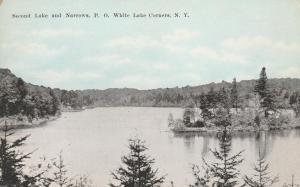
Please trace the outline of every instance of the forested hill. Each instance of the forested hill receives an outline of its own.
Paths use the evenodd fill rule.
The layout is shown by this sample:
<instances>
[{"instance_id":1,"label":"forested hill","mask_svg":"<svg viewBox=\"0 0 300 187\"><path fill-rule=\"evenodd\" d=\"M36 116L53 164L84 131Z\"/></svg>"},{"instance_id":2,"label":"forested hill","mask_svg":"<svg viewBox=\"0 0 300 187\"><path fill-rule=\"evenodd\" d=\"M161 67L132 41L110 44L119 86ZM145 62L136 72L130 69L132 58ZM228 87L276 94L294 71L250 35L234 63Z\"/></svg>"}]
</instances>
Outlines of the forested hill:
<instances>
[{"instance_id":1,"label":"forested hill","mask_svg":"<svg viewBox=\"0 0 300 187\"><path fill-rule=\"evenodd\" d=\"M170 107L177 106L182 107L192 102L200 95L204 93L208 93L209 91L218 92L223 88L229 92L231 88L232 84L228 82L223 81L219 83L213 83L197 86L188 86L180 88L177 87L173 88L163 88L148 90L141 90L125 88L121 89L93 90L89 90L77 91L82 95L87 96L91 99L94 106L153 106ZM277 102L280 107L289 107L289 99L292 94L297 91L300 91L300 79L280 78L282 79L270 79L269 84L278 102ZM254 87L256 83L256 80L244 80L237 83L238 87L238 92L240 101L244 106L248 106L254 96Z\"/></svg>"},{"instance_id":2,"label":"forested hill","mask_svg":"<svg viewBox=\"0 0 300 187\"><path fill-rule=\"evenodd\" d=\"M75 91L69 91L57 89L52 89L48 87L34 85L29 83L24 82L23 79L17 77L8 69L0 69L0 117L9 116L22 115L28 117L29 121L34 118L44 118L48 116L54 116L60 113L61 109L80 109L85 102L83 101Z\"/></svg>"},{"instance_id":3,"label":"forested hill","mask_svg":"<svg viewBox=\"0 0 300 187\"><path fill-rule=\"evenodd\" d=\"M62 109L80 109L85 106L89 107L106 106L146 106L169 107L182 107L194 102L199 95L210 92L218 92L224 90L229 93L231 88L231 83L223 81L219 83L213 83L197 86L188 86L180 88L162 88L147 90L143 90L124 88L120 89L114 88L103 90L92 89L86 90L73 90L69 91L56 88L53 89L48 87L34 85L25 82L20 78L16 77L9 69L0 69L0 116L9 115L13 115L21 113L25 115L34 117L38 116L42 117L46 115L55 115ZM300 79L282 78L280 79L269 79L269 86L276 97L277 105L284 108L289 108L290 98L296 91L300 91ZM254 92L255 80L244 80L237 83L239 99L242 106L247 106L251 104L251 101L254 96Z\"/></svg>"}]
</instances>

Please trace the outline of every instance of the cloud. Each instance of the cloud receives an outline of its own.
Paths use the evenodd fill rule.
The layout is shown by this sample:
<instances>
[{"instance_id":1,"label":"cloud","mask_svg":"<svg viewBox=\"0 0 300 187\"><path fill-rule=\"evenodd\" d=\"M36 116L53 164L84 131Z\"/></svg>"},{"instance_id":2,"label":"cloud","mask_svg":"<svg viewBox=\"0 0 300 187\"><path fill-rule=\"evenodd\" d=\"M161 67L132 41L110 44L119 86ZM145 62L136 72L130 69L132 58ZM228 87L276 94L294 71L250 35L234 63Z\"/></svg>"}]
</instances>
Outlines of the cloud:
<instances>
[{"instance_id":1,"label":"cloud","mask_svg":"<svg viewBox=\"0 0 300 187\"><path fill-rule=\"evenodd\" d=\"M253 37L245 36L241 36L243 37L234 38L230 38L226 39L222 42L222 46L227 49L229 49L237 51L242 51L252 49L252 51L255 50L260 50L276 52L275 51L281 52L285 52L300 53L300 45L299 43L291 42L275 41L270 38L262 36L251 36Z\"/></svg>"},{"instance_id":2,"label":"cloud","mask_svg":"<svg viewBox=\"0 0 300 187\"><path fill-rule=\"evenodd\" d=\"M214 50L210 48L201 46L202 47L197 47L191 50L191 55L195 57L201 57L210 59L219 60L220 58L219 54Z\"/></svg>"},{"instance_id":3,"label":"cloud","mask_svg":"<svg viewBox=\"0 0 300 187\"><path fill-rule=\"evenodd\" d=\"M47 45L40 43L28 42L18 43L20 42L17 42L13 43L8 43L10 44L5 43L0 45L1 50L5 50L7 51L6 54L9 54L8 50L9 52L13 51L17 53L19 55L28 55L37 56L50 57L54 57L59 55L63 53L66 49L66 47L53 48L49 48Z\"/></svg>"},{"instance_id":4,"label":"cloud","mask_svg":"<svg viewBox=\"0 0 300 187\"><path fill-rule=\"evenodd\" d=\"M237 63L242 64L246 63L246 62L242 55L241 55L237 53L230 52L224 49L223 49L220 51L218 51L214 49L208 47L200 46L201 47L197 47L191 50L190 54L194 57L209 60L213 60L217 63L227 62L228 63Z\"/></svg>"},{"instance_id":5,"label":"cloud","mask_svg":"<svg viewBox=\"0 0 300 187\"><path fill-rule=\"evenodd\" d=\"M163 71L167 71L171 70L172 66L170 64L164 63L157 63L159 64L154 64L153 66L155 69Z\"/></svg>"},{"instance_id":6,"label":"cloud","mask_svg":"<svg viewBox=\"0 0 300 187\"><path fill-rule=\"evenodd\" d=\"M180 44L180 43L190 41L199 37L200 33L196 31L192 31L187 29L178 29L171 33L168 33L155 38L156 37L151 37L142 35L138 36L127 36L116 38L112 40L108 43L108 47L116 48L120 48L128 50L135 50L152 49L165 50L174 54L184 52L185 50Z\"/></svg>"},{"instance_id":7,"label":"cloud","mask_svg":"<svg viewBox=\"0 0 300 187\"><path fill-rule=\"evenodd\" d=\"M253 37L245 36L241 36L243 37L225 39L221 44L223 48L234 53L238 54L248 61L253 63L255 61L268 66L279 67L283 68L289 65L294 65L299 62L300 58L300 43L282 41L278 40L274 40L270 38L262 36L251 36Z\"/></svg>"},{"instance_id":8,"label":"cloud","mask_svg":"<svg viewBox=\"0 0 300 187\"><path fill-rule=\"evenodd\" d=\"M275 41L270 38L262 36L243 36L235 38L229 38L225 39L221 42L219 47L212 48L205 46L199 46L191 49L190 53L193 57L211 62L212 61L217 64L220 63L233 63L242 65L254 63L262 65L271 66L285 67L289 64L286 63L294 64L300 60L300 44L293 42Z\"/></svg>"},{"instance_id":9,"label":"cloud","mask_svg":"<svg viewBox=\"0 0 300 187\"><path fill-rule=\"evenodd\" d=\"M173 33L167 34L162 36L161 39L164 42L170 42L174 43L179 42L191 40L199 37L200 36L200 32L188 30L189 29L177 29L179 30L175 30Z\"/></svg>"},{"instance_id":10,"label":"cloud","mask_svg":"<svg viewBox=\"0 0 300 187\"><path fill-rule=\"evenodd\" d=\"M68 28L56 29L51 28L47 28L45 29L35 30L31 32L31 35L35 37L51 38L62 37L78 37L83 35L86 34L86 33L81 30L72 29Z\"/></svg>"},{"instance_id":11,"label":"cloud","mask_svg":"<svg viewBox=\"0 0 300 187\"><path fill-rule=\"evenodd\" d=\"M161 81L158 77L148 76L141 74L136 74L134 75L126 75L119 78L113 81L113 84L117 87L123 87L120 85L123 85L130 88L138 88L143 89L156 88L160 86L161 85Z\"/></svg>"},{"instance_id":12,"label":"cloud","mask_svg":"<svg viewBox=\"0 0 300 187\"><path fill-rule=\"evenodd\" d=\"M299 9L300 7L300 1L298 0L294 0L296 4L298 7Z\"/></svg>"},{"instance_id":13,"label":"cloud","mask_svg":"<svg viewBox=\"0 0 300 187\"><path fill-rule=\"evenodd\" d=\"M117 66L128 65L133 64L133 63L131 59L127 57L123 57L119 55L115 54L107 54L103 55L98 55L94 56L86 57L81 60L81 63L86 64L98 66L100 66L103 68L107 69L112 67L113 66Z\"/></svg>"},{"instance_id":14,"label":"cloud","mask_svg":"<svg viewBox=\"0 0 300 187\"><path fill-rule=\"evenodd\" d=\"M136 36L134 37L128 36L116 38L111 40L108 45L110 47L119 47L127 49L136 49L152 47L159 46L159 42L155 40L145 36L139 35L141 36Z\"/></svg>"},{"instance_id":15,"label":"cloud","mask_svg":"<svg viewBox=\"0 0 300 187\"><path fill-rule=\"evenodd\" d=\"M58 87L61 85L65 85L65 83L70 83L76 81L85 81L98 79L102 79L103 77L101 74L93 72L76 72L69 69L64 69L66 70L49 70L38 72L34 74L33 73L33 77L37 79L43 83L44 84L51 87Z\"/></svg>"},{"instance_id":16,"label":"cloud","mask_svg":"<svg viewBox=\"0 0 300 187\"><path fill-rule=\"evenodd\" d=\"M282 69L280 69L282 70L276 73L277 75L277 76L281 77L292 78L296 77L299 78L300 72L300 67L299 67L291 66L293 67L289 67Z\"/></svg>"}]
</instances>

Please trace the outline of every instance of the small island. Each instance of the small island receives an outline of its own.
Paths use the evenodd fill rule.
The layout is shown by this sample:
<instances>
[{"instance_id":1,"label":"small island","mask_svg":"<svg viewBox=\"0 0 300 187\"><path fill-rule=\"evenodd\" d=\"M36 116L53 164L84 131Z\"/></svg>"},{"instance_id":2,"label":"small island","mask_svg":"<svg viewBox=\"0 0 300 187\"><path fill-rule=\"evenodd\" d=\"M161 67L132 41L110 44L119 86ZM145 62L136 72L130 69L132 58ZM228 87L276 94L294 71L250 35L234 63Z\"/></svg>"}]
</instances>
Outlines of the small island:
<instances>
[{"instance_id":1,"label":"small island","mask_svg":"<svg viewBox=\"0 0 300 187\"><path fill-rule=\"evenodd\" d=\"M176 133L187 132L197 132L212 133L220 131L222 124L227 123L228 129L234 132L254 132L263 130L286 129L296 128L300 127L300 92L297 90L290 92L282 89L278 91L274 85L269 84L265 67L263 67L260 73L260 76L253 86L252 92L243 95L239 92L239 88L235 77L230 87L228 88L223 87L216 91L212 86L208 92L197 95L191 94L190 101L184 108L182 119L175 119L171 113L169 116L168 122L171 130Z\"/></svg>"}]
</instances>

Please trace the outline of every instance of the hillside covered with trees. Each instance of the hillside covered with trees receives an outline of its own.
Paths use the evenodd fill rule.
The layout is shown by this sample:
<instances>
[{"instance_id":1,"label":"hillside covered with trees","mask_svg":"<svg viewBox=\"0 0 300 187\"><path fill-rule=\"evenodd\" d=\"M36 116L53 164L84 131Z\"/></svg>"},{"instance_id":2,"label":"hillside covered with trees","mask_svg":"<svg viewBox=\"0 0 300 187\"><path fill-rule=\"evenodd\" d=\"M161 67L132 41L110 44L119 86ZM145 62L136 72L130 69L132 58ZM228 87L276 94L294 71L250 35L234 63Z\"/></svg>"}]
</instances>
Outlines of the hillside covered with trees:
<instances>
[{"instance_id":1,"label":"hillside covered with trees","mask_svg":"<svg viewBox=\"0 0 300 187\"><path fill-rule=\"evenodd\" d=\"M19 122L30 123L34 120L38 121L40 119L48 119L52 117L58 116L62 110L72 110L81 109L83 105L87 102L84 98L80 98L78 94L74 91L69 91L57 89L53 89L48 87L34 85L27 83L21 78L16 77L10 70L6 69L0 69L0 118L7 117L13 118Z\"/></svg>"},{"instance_id":2,"label":"hillside covered with trees","mask_svg":"<svg viewBox=\"0 0 300 187\"><path fill-rule=\"evenodd\" d=\"M0 69L0 117L17 115L21 114L28 117L29 121L33 118L41 118L58 115L61 111L80 110L86 107L125 106L160 107L188 107L191 103L200 102L205 98L214 100L209 103L213 105L222 102L216 100L221 100L224 95L236 94L236 107L245 108L255 105L255 90L256 80L243 80L239 82L235 79L232 83L224 81L217 83L213 83L197 86L186 86L181 88L177 87L173 88L162 88L147 90L142 90L127 88L112 88L104 90L93 89L83 90L65 90L57 88L51 88L43 86L39 86L27 83L21 78L16 77L9 69ZM300 110L297 104L300 96L300 79L284 78L278 79L269 79L268 82L270 89L274 97L276 108L294 109L299 113ZM233 84L236 86L236 93L230 93Z\"/></svg>"}]
</instances>

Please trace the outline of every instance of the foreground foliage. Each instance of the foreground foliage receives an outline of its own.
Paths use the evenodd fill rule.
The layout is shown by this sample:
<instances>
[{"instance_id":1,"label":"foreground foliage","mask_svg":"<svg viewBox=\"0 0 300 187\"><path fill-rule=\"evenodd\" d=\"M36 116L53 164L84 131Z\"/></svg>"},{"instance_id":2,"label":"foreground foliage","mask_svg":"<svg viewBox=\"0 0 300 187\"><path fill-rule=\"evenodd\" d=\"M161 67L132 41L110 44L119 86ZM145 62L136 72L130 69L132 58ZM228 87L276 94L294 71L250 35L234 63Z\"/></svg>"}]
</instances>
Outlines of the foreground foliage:
<instances>
[{"instance_id":1,"label":"foreground foliage","mask_svg":"<svg viewBox=\"0 0 300 187\"><path fill-rule=\"evenodd\" d=\"M0 186L15 186L30 187L37 186L46 187L53 186L57 185L61 187L89 187L93 185L87 176L80 176L72 178L68 174L67 169L62 156L62 151L59 155L58 159L51 159L49 162L44 156L41 160L39 164L38 162L35 166L29 166L25 164L30 157L34 152L26 153L20 151L21 147L25 145L25 141L28 139L29 135L18 138L11 140L14 134L13 129L8 126L6 121L3 130L3 135L0 139Z\"/></svg>"},{"instance_id":2,"label":"foreground foliage","mask_svg":"<svg viewBox=\"0 0 300 187\"><path fill-rule=\"evenodd\" d=\"M251 177L246 175L244 178L244 180L245 184L251 187L267 187L271 186L275 183L278 182L278 177L276 177L272 178L269 174L268 169L269 169L269 165L264 158L264 156L261 156L260 151L259 153L259 157L257 163L254 167L255 174Z\"/></svg>"},{"instance_id":3,"label":"foreground foliage","mask_svg":"<svg viewBox=\"0 0 300 187\"><path fill-rule=\"evenodd\" d=\"M148 148L145 146L145 142L138 138L129 140L129 148L130 152L127 156L123 156L121 160L122 160L123 166L120 166L116 171L111 173L114 179L117 183L115 184L111 183L110 186L113 187L149 187L158 186L164 182L166 176L158 176L158 169L153 169L154 159L148 156L145 152Z\"/></svg>"},{"instance_id":4,"label":"foreground foliage","mask_svg":"<svg viewBox=\"0 0 300 187\"><path fill-rule=\"evenodd\" d=\"M0 166L1 172L0 181L0 185L17 186L29 186L33 184L40 175L40 174L36 176L31 176L27 175L23 172L24 166L25 166L24 161L30 157L31 153L26 154L17 150L20 147L24 145L24 143L29 136L25 136L17 139L11 142L9 142L8 138L12 136L14 134L8 126L6 122L5 121L5 126L3 130L4 135L1 137L0 152Z\"/></svg>"}]
</instances>

